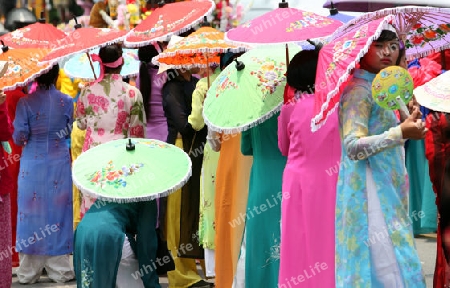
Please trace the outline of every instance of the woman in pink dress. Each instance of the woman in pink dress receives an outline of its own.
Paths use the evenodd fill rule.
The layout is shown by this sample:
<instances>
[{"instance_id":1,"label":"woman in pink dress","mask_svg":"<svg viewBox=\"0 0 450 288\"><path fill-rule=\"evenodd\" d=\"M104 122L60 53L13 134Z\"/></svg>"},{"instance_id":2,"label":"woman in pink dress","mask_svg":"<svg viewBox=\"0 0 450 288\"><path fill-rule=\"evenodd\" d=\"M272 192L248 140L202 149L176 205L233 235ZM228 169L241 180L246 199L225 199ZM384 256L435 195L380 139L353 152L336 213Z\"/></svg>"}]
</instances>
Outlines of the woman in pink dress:
<instances>
[{"instance_id":1,"label":"woman in pink dress","mask_svg":"<svg viewBox=\"0 0 450 288\"><path fill-rule=\"evenodd\" d=\"M283 105L278 126L279 147L283 155L288 157L283 176L283 194L288 193L289 197L283 197L282 206L281 243L281 250L279 278L279 288L284 288L296 286L309 287L334 287L335 283L334 260L334 240L335 206L336 188L341 150L337 113L333 114L322 129L315 133L311 132L310 122L313 117L314 107L314 93L314 84L319 52L321 45L317 45L311 50L303 50L293 57L287 70L287 81L295 97L286 97L292 99Z\"/></svg>"}]
</instances>

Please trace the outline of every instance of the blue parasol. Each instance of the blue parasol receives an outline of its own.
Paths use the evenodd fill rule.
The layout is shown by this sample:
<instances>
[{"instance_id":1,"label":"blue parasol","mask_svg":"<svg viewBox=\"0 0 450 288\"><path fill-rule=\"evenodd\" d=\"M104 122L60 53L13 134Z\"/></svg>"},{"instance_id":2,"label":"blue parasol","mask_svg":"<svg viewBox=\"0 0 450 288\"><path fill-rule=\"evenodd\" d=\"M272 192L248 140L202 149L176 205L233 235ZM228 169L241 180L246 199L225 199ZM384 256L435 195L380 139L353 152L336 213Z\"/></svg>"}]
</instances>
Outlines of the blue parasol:
<instances>
[{"instance_id":1,"label":"blue parasol","mask_svg":"<svg viewBox=\"0 0 450 288\"><path fill-rule=\"evenodd\" d=\"M64 65L64 70L67 75L72 78L76 78L81 79L85 81L89 81L94 80L94 76L91 68L90 67L89 60L86 53L80 53L70 58ZM137 49L123 49L124 64L120 74L124 77L130 77L137 76L139 72L140 61L138 60ZM100 67L98 62L93 62L95 74L98 77L100 73ZM98 54L99 49L95 49L90 52L90 54Z\"/></svg>"}]
</instances>

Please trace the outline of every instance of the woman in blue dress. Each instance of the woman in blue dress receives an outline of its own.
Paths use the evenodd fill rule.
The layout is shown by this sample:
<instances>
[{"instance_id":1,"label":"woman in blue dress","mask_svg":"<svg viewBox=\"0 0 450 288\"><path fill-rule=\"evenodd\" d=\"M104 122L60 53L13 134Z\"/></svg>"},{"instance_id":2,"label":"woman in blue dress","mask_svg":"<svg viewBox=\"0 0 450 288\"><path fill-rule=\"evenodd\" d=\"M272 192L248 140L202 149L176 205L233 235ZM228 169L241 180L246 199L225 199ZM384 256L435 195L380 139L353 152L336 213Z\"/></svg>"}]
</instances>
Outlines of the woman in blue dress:
<instances>
[{"instance_id":1,"label":"woman in blue dress","mask_svg":"<svg viewBox=\"0 0 450 288\"><path fill-rule=\"evenodd\" d=\"M408 215L408 196L409 192L403 147L405 139L424 139L426 130L421 120L416 119L421 116L418 107L414 107L414 112L399 125L394 111L384 109L374 102L371 93L371 84L377 73L381 70L397 63L399 56L399 41L396 33L390 30L383 30L379 38L372 43L367 53L360 61L360 69L355 69L352 78L341 96L339 110L339 122L342 145L342 154L337 188L336 213L336 287L390 287L394 288L413 287L421 288L426 286L420 261L415 247L411 221Z\"/></svg>"},{"instance_id":2,"label":"woman in blue dress","mask_svg":"<svg viewBox=\"0 0 450 288\"><path fill-rule=\"evenodd\" d=\"M19 252L20 264L17 274L20 283L29 284L38 281L44 267L50 279L60 283L74 279L74 272L70 264L69 254L73 251L73 230L71 160L66 138L70 137L70 130L73 120L73 105L71 97L58 91L55 86L59 71L59 66L55 65L49 72L37 78L37 87L36 91L20 99L17 105L14 127L13 141L18 145L23 146L18 182L18 203L17 236L15 249Z\"/></svg>"}]
</instances>

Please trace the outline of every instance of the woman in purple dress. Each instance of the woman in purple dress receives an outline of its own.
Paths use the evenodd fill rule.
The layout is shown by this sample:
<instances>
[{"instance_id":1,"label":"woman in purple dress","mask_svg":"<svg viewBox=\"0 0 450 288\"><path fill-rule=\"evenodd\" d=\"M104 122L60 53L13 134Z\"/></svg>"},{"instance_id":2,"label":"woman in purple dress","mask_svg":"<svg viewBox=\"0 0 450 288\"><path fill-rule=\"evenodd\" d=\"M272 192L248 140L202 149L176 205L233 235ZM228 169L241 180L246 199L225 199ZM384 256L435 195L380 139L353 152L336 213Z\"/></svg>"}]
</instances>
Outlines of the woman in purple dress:
<instances>
[{"instance_id":1,"label":"woman in purple dress","mask_svg":"<svg viewBox=\"0 0 450 288\"><path fill-rule=\"evenodd\" d=\"M153 57L157 56L159 53L157 49L161 50L160 44L155 44L157 47L150 45L138 48L138 57L141 62L139 74L136 80L136 86L140 89L143 99L147 121L147 138L160 140L166 142L168 133L167 123L162 104L162 88L167 80L167 76L166 71L158 75L158 66L152 65L151 61Z\"/></svg>"}]
</instances>

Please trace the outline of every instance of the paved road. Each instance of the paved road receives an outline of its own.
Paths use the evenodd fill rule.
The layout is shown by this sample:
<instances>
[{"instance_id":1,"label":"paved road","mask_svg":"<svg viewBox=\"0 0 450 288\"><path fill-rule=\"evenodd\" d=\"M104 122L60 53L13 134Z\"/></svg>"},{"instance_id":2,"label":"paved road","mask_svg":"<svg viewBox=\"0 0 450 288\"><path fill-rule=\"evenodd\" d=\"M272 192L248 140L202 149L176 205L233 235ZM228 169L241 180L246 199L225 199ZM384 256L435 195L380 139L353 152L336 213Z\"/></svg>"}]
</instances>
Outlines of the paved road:
<instances>
[{"instance_id":1,"label":"paved road","mask_svg":"<svg viewBox=\"0 0 450 288\"><path fill-rule=\"evenodd\" d=\"M427 287L432 288L433 276L435 260L436 250L436 240L435 235L431 234L432 235L425 235L416 237L416 243L422 263L426 279ZM48 278L44 277L41 278L39 283L34 284L25 286L19 284L17 278L13 276L13 283L12 288L33 288L37 287L41 288L45 287L62 288L76 288L76 284L74 281L64 285L62 284L52 283ZM168 282L166 277L160 277L161 288L168 288Z\"/></svg>"}]
</instances>

